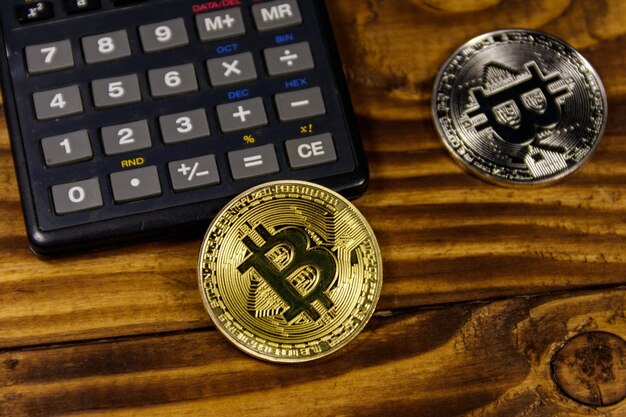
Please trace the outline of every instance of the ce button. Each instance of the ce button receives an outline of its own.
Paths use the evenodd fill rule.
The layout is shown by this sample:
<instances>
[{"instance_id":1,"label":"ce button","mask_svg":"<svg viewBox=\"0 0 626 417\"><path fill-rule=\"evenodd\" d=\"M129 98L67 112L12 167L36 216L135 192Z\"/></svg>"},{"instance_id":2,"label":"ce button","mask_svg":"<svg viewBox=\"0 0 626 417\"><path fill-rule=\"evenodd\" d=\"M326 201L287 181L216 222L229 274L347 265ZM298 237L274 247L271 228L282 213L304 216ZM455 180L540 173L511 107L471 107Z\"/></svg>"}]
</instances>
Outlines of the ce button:
<instances>
[{"instance_id":1,"label":"ce button","mask_svg":"<svg viewBox=\"0 0 626 417\"><path fill-rule=\"evenodd\" d=\"M286 141L286 148L291 168L296 169L320 165L335 162L337 158L332 136L330 133L290 140Z\"/></svg>"}]
</instances>

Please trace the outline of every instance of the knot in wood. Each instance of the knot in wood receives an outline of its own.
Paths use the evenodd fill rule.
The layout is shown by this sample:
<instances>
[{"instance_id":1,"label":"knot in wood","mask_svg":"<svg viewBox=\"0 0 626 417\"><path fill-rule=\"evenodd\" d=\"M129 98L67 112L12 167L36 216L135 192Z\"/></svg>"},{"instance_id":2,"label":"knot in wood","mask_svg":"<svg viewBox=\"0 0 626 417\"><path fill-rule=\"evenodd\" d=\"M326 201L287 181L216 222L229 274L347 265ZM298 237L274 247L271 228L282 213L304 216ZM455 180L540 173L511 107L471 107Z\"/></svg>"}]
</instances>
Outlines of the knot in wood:
<instances>
[{"instance_id":1,"label":"knot in wood","mask_svg":"<svg viewBox=\"0 0 626 417\"><path fill-rule=\"evenodd\" d=\"M552 362L552 371L554 379L559 388L570 398L585 405L597 407L614 405L626 398L626 341L615 335L604 332L588 332L579 335L567 341L555 355Z\"/></svg>"}]
</instances>

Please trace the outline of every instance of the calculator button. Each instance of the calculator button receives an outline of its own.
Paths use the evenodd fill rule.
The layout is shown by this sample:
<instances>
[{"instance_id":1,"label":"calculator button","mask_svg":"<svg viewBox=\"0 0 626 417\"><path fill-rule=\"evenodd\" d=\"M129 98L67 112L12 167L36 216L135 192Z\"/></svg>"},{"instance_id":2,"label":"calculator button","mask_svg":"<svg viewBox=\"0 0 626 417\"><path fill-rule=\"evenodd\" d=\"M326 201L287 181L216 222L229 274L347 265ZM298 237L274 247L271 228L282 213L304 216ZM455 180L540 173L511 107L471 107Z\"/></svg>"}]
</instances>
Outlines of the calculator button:
<instances>
[{"instance_id":1,"label":"calculator button","mask_svg":"<svg viewBox=\"0 0 626 417\"><path fill-rule=\"evenodd\" d=\"M41 142L45 163L47 167L55 167L74 163L91 159L93 155L87 130L82 130L61 135L44 138Z\"/></svg>"},{"instance_id":2,"label":"calculator button","mask_svg":"<svg viewBox=\"0 0 626 417\"><path fill-rule=\"evenodd\" d=\"M150 70L148 73L149 82L152 96L157 98L183 94L199 90L195 70L193 64L187 64L173 67Z\"/></svg>"},{"instance_id":3,"label":"calculator button","mask_svg":"<svg viewBox=\"0 0 626 417\"><path fill-rule=\"evenodd\" d=\"M150 167L141 168L128 171L117 172L110 174L111 187L113 194L113 198L116 203L122 203L150 198L161 194L162 193L157 170L155 166L148 166Z\"/></svg>"},{"instance_id":4,"label":"calculator button","mask_svg":"<svg viewBox=\"0 0 626 417\"><path fill-rule=\"evenodd\" d=\"M144 52L154 52L184 46L189 43L187 32L183 18L175 19L139 27L139 32Z\"/></svg>"},{"instance_id":5,"label":"calculator button","mask_svg":"<svg viewBox=\"0 0 626 417\"><path fill-rule=\"evenodd\" d=\"M106 155L113 155L149 148L151 147L151 139L148 125L146 120L143 120L134 122L104 127L101 130L102 139L104 150Z\"/></svg>"},{"instance_id":6,"label":"calculator button","mask_svg":"<svg viewBox=\"0 0 626 417\"><path fill-rule=\"evenodd\" d=\"M232 175L235 180L239 180L267 175L274 174L279 172L279 167L274 148L275 147L271 144L256 147L228 153L228 157Z\"/></svg>"},{"instance_id":7,"label":"calculator button","mask_svg":"<svg viewBox=\"0 0 626 417\"><path fill-rule=\"evenodd\" d=\"M203 109L189 111L175 114L160 116L159 121L163 140L167 145L210 136L210 131L205 110Z\"/></svg>"},{"instance_id":8,"label":"calculator button","mask_svg":"<svg viewBox=\"0 0 626 417\"><path fill-rule=\"evenodd\" d=\"M301 119L325 114L326 110L320 87L315 87L307 89L291 92L276 94L275 99L280 120L283 121L289 121Z\"/></svg>"},{"instance_id":9,"label":"calculator button","mask_svg":"<svg viewBox=\"0 0 626 417\"><path fill-rule=\"evenodd\" d=\"M95 107L98 109L107 108L141 102L141 96L138 78L135 73L130 75L92 81L92 90Z\"/></svg>"},{"instance_id":10,"label":"calculator button","mask_svg":"<svg viewBox=\"0 0 626 417\"><path fill-rule=\"evenodd\" d=\"M207 66L212 86L216 87L244 82L257 79L257 74L253 58L250 52L220 58L211 59L207 61Z\"/></svg>"},{"instance_id":11,"label":"calculator button","mask_svg":"<svg viewBox=\"0 0 626 417\"><path fill-rule=\"evenodd\" d=\"M36 118L41 121L54 119L82 113L83 107L81 95L78 86L71 86L63 88L34 93L33 96Z\"/></svg>"},{"instance_id":12,"label":"calculator button","mask_svg":"<svg viewBox=\"0 0 626 417\"><path fill-rule=\"evenodd\" d=\"M67 14L74 14L96 10L101 9L101 4L100 0L63 0L63 8Z\"/></svg>"},{"instance_id":13,"label":"calculator button","mask_svg":"<svg viewBox=\"0 0 626 417\"><path fill-rule=\"evenodd\" d=\"M222 131L229 132L268 125L268 122L262 98L254 98L252 99L217 106L217 111Z\"/></svg>"},{"instance_id":14,"label":"calculator button","mask_svg":"<svg viewBox=\"0 0 626 417\"><path fill-rule=\"evenodd\" d=\"M265 49L264 54L269 74L273 76L287 74L313 69L315 67L308 41L299 43L293 44L273 48Z\"/></svg>"},{"instance_id":15,"label":"calculator button","mask_svg":"<svg viewBox=\"0 0 626 417\"><path fill-rule=\"evenodd\" d=\"M208 155L200 157L177 161L168 163L168 168L172 182L172 186L175 191L181 191L199 188L220 183L220 179L217 167L216 160L214 155Z\"/></svg>"},{"instance_id":16,"label":"calculator button","mask_svg":"<svg viewBox=\"0 0 626 417\"><path fill-rule=\"evenodd\" d=\"M224 10L196 15L196 23L200 39L205 42L232 37L245 34L246 30L244 24L240 8L231 8Z\"/></svg>"},{"instance_id":17,"label":"calculator button","mask_svg":"<svg viewBox=\"0 0 626 417\"><path fill-rule=\"evenodd\" d=\"M328 133L304 138L288 140L285 144L291 168L296 169L303 168L335 162L337 159L332 136Z\"/></svg>"},{"instance_id":18,"label":"calculator button","mask_svg":"<svg viewBox=\"0 0 626 417\"><path fill-rule=\"evenodd\" d=\"M51 191L54 208L55 213L60 215L78 212L100 207L102 207L103 203L99 183L97 178L91 178L86 180L52 186Z\"/></svg>"},{"instance_id":19,"label":"calculator button","mask_svg":"<svg viewBox=\"0 0 626 417\"><path fill-rule=\"evenodd\" d=\"M25 48L25 55L29 74L33 75L65 69L74 67L74 62L70 40L63 40L56 42L29 46Z\"/></svg>"},{"instance_id":20,"label":"calculator button","mask_svg":"<svg viewBox=\"0 0 626 417\"><path fill-rule=\"evenodd\" d=\"M86 62L90 64L119 59L130 56L131 52L128 36L126 30L121 30L97 35L84 37L81 39L84 57Z\"/></svg>"},{"instance_id":21,"label":"calculator button","mask_svg":"<svg viewBox=\"0 0 626 417\"><path fill-rule=\"evenodd\" d=\"M252 6L252 12L257 29L262 32L276 29L286 27L298 25L302 23L302 19L298 5L297 0L278 0Z\"/></svg>"},{"instance_id":22,"label":"calculator button","mask_svg":"<svg viewBox=\"0 0 626 417\"><path fill-rule=\"evenodd\" d=\"M54 12L52 2L48 1L39 1L33 3L25 4L16 6L16 13L18 21L21 24L30 23L39 21L49 19L54 17Z\"/></svg>"}]
</instances>

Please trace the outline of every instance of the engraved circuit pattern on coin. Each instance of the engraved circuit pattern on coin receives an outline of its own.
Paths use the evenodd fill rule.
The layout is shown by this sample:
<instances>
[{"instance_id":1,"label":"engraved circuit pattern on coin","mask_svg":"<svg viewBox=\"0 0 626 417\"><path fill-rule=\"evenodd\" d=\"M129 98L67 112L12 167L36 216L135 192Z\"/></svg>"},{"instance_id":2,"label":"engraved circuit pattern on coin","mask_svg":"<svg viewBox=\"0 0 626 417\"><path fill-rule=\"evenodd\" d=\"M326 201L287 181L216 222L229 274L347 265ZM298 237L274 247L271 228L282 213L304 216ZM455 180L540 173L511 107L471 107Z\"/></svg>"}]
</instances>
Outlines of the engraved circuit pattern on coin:
<instances>
[{"instance_id":1,"label":"engraved circuit pattern on coin","mask_svg":"<svg viewBox=\"0 0 626 417\"><path fill-rule=\"evenodd\" d=\"M455 159L464 167L486 180L503 185L533 185L549 183L575 171L588 159L600 142L606 125L607 109L606 93L599 77L590 64L573 48L559 39L541 32L521 30L503 30L479 36L459 48L443 66L436 80L433 95L433 113L436 126L444 143Z\"/></svg>"},{"instance_id":2,"label":"engraved circuit pattern on coin","mask_svg":"<svg viewBox=\"0 0 626 417\"><path fill-rule=\"evenodd\" d=\"M205 307L218 328L228 339L245 352L260 359L278 362L301 362L323 357L341 348L360 332L374 312L382 284L382 265L379 247L373 232L365 219L351 203L337 193L318 185L299 181L276 181L253 188L232 200L216 217L205 235L199 258L199 283Z\"/></svg>"}]
</instances>

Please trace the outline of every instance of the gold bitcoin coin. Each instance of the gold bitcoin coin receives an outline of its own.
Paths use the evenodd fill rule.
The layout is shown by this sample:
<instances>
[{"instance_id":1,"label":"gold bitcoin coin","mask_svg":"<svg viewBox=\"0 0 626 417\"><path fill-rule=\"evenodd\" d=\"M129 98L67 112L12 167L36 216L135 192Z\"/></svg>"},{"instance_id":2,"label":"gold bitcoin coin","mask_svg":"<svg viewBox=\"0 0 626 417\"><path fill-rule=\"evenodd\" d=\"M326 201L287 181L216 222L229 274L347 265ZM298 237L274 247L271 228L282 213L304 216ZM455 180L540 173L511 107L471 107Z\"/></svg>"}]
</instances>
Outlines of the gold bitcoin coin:
<instances>
[{"instance_id":1,"label":"gold bitcoin coin","mask_svg":"<svg viewBox=\"0 0 626 417\"><path fill-rule=\"evenodd\" d=\"M219 330L240 349L254 357L275 362L303 362L323 357L339 349L355 337L364 327L374 312L382 284L382 265L379 248L374 233L363 216L347 199L324 187L302 181L277 181L258 186L238 196L222 209L209 227L202 244L199 259L199 284L205 307Z\"/></svg>"}]
</instances>

